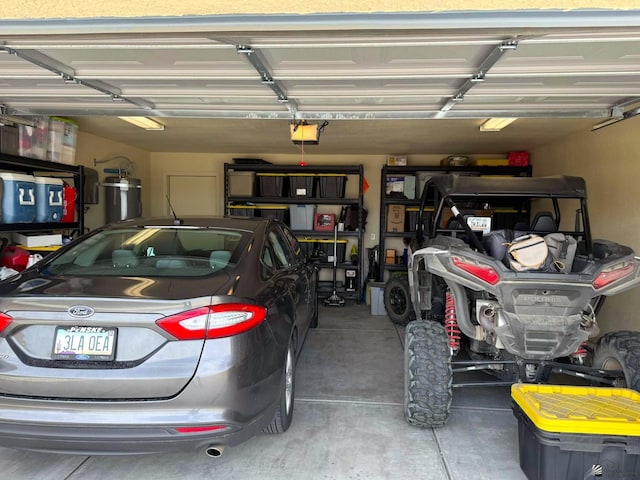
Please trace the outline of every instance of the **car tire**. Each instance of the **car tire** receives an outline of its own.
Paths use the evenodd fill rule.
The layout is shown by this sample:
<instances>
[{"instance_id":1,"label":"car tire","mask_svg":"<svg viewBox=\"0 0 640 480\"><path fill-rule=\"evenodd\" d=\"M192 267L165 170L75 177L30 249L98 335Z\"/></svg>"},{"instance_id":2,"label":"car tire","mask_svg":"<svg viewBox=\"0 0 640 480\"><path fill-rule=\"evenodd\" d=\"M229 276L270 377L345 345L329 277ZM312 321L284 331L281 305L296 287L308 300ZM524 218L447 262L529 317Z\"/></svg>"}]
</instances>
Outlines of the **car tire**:
<instances>
[{"instance_id":1,"label":"car tire","mask_svg":"<svg viewBox=\"0 0 640 480\"><path fill-rule=\"evenodd\" d=\"M453 374L451 364L451 355L446 332L443 326L436 321L412 321L407 325L405 340L405 418L410 425L426 428L444 426L448 419L452 400L452 388Z\"/></svg>"},{"instance_id":2,"label":"car tire","mask_svg":"<svg viewBox=\"0 0 640 480\"><path fill-rule=\"evenodd\" d=\"M593 367L605 370L622 370L625 378L624 382L618 382L623 384L616 384L615 387L625 388L629 388L640 392L640 332L632 331L618 331L608 333L601 337L598 343L594 356L593 363Z\"/></svg>"},{"instance_id":3,"label":"car tire","mask_svg":"<svg viewBox=\"0 0 640 480\"><path fill-rule=\"evenodd\" d=\"M415 317L411 300L409 283L407 278L392 277L386 283L384 287L384 305L388 316L393 323L399 325L404 326Z\"/></svg>"},{"instance_id":4,"label":"car tire","mask_svg":"<svg viewBox=\"0 0 640 480\"><path fill-rule=\"evenodd\" d=\"M295 385L295 366L296 362L295 351L295 343L292 337L287 350L284 372L279 401L273 420L263 431L270 434L277 433L284 433L291 425L293 416Z\"/></svg>"}]
</instances>

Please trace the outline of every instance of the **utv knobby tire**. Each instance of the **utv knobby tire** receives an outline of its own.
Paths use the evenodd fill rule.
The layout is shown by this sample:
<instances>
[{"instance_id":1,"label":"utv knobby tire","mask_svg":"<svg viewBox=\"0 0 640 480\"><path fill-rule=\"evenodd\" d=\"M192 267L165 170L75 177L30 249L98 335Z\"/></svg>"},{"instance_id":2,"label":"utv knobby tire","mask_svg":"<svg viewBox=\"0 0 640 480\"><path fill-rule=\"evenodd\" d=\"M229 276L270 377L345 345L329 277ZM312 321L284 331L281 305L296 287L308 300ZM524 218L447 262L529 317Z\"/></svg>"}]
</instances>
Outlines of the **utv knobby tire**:
<instances>
[{"instance_id":1,"label":"utv knobby tire","mask_svg":"<svg viewBox=\"0 0 640 480\"><path fill-rule=\"evenodd\" d=\"M415 318L413 310L413 306L411 301L410 290L408 279L404 278L392 277L385 283L384 290L384 305L388 316L393 323L403 326Z\"/></svg>"},{"instance_id":2,"label":"utv knobby tire","mask_svg":"<svg viewBox=\"0 0 640 480\"><path fill-rule=\"evenodd\" d=\"M414 321L407 324L405 340L405 418L409 424L421 427L441 427L448 421L452 399L452 382L453 376L451 364L451 355L446 332L442 325L433 321Z\"/></svg>"},{"instance_id":3,"label":"utv knobby tire","mask_svg":"<svg viewBox=\"0 0 640 480\"><path fill-rule=\"evenodd\" d=\"M626 387L640 392L640 332L632 331L618 331L605 334L599 341L594 356L593 363L593 367L605 370L622 370L625 378L624 384L616 384L615 387Z\"/></svg>"}]
</instances>

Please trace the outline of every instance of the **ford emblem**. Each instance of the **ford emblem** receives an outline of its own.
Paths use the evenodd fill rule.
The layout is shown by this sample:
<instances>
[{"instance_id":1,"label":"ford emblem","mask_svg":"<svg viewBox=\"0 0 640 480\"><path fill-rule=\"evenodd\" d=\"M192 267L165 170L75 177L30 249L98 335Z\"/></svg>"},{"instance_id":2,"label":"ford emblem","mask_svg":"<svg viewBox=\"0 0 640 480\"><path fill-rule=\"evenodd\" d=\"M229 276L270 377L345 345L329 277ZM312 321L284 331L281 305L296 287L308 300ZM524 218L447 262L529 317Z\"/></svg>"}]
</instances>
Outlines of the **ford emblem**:
<instances>
[{"instance_id":1,"label":"ford emblem","mask_svg":"<svg viewBox=\"0 0 640 480\"><path fill-rule=\"evenodd\" d=\"M68 312L70 316L78 318L84 318L92 316L95 313L94 309L88 306L76 305L78 306L73 306L68 308Z\"/></svg>"}]
</instances>

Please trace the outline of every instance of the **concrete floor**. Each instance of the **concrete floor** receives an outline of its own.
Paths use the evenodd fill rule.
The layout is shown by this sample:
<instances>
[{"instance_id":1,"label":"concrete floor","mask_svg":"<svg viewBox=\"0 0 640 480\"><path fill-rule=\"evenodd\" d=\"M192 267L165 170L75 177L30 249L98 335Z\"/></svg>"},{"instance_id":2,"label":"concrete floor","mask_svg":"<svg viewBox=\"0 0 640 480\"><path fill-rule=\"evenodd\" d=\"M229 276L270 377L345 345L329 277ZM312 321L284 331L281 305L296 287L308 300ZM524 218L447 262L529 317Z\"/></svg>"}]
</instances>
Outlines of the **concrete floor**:
<instances>
[{"instance_id":1,"label":"concrete floor","mask_svg":"<svg viewBox=\"0 0 640 480\"><path fill-rule=\"evenodd\" d=\"M237 447L226 450L221 458L211 459L200 453L185 455L90 457L33 453L0 448L0 478L15 480L58 480L227 479L366 480L370 479L487 480L527 480L519 467L517 422L511 411L508 388L456 390L450 420L443 429L425 430L407 426L403 416L403 329L395 327L386 316L370 316L368 307L348 304L345 308L321 308L319 328L310 332L298 365L294 421L289 431L282 435L260 435Z\"/></svg>"}]
</instances>

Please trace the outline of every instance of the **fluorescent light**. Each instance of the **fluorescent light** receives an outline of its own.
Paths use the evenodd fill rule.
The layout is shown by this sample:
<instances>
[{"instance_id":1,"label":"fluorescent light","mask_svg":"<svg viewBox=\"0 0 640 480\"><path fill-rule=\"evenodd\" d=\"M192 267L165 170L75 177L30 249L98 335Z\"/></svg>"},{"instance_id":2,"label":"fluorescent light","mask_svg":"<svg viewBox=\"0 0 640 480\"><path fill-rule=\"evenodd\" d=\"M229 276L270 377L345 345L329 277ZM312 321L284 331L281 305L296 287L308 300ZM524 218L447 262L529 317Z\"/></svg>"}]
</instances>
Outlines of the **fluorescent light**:
<instances>
[{"instance_id":1,"label":"fluorescent light","mask_svg":"<svg viewBox=\"0 0 640 480\"><path fill-rule=\"evenodd\" d=\"M149 130L164 130L165 126L162 124L148 117L117 117L120 119L127 122L144 129Z\"/></svg>"},{"instance_id":2,"label":"fluorescent light","mask_svg":"<svg viewBox=\"0 0 640 480\"><path fill-rule=\"evenodd\" d=\"M516 118L490 118L479 126L480 131L499 131L506 127L518 119Z\"/></svg>"}]
</instances>

